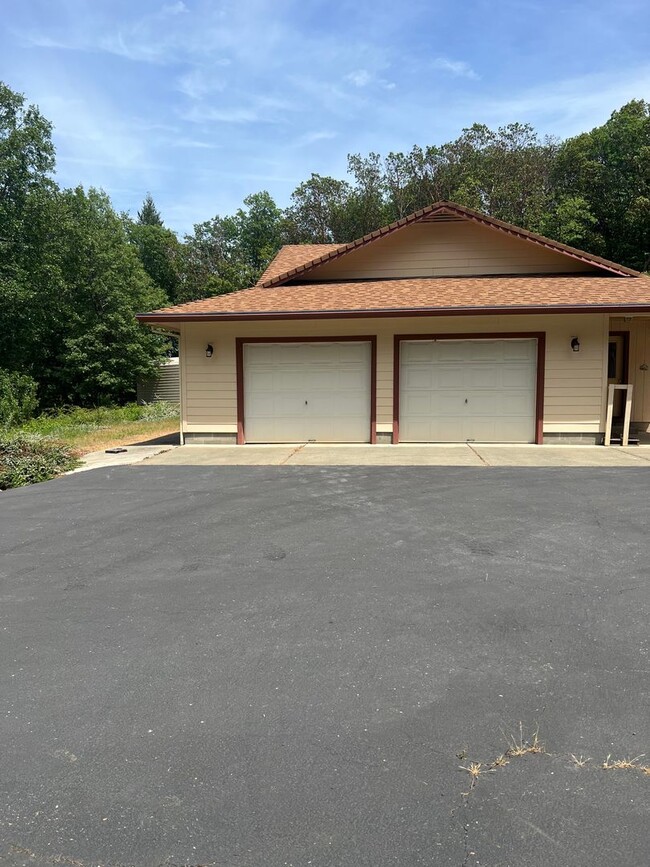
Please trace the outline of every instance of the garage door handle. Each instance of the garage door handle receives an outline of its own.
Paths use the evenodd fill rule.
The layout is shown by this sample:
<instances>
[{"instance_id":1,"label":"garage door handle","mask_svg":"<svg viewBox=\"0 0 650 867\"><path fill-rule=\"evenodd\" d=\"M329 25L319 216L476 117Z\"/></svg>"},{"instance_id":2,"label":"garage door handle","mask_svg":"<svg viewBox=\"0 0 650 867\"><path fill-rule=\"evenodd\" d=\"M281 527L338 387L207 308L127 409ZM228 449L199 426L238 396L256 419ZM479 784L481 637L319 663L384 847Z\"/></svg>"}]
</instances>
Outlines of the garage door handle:
<instances>
[{"instance_id":1,"label":"garage door handle","mask_svg":"<svg viewBox=\"0 0 650 867\"><path fill-rule=\"evenodd\" d=\"M468 399L466 397L465 401L465 404L468 404Z\"/></svg>"},{"instance_id":2,"label":"garage door handle","mask_svg":"<svg viewBox=\"0 0 650 867\"><path fill-rule=\"evenodd\" d=\"M305 401L305 405L308 405L308 401L306 399Z\"/></svg>"}]
</instances>

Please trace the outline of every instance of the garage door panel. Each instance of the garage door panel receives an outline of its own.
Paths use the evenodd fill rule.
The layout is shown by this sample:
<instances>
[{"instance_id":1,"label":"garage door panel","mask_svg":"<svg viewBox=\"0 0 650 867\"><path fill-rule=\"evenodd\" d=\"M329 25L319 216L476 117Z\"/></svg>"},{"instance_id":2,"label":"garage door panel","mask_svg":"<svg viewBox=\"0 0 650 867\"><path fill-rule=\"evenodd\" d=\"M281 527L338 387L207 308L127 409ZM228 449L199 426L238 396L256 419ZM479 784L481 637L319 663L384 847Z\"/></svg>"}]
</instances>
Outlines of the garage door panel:
<instances>
[{"instance_id":1,"label":"garage door panel","mask_svg":"<svg viewBox=\"0 0 650 867\"><path fill-rule=\"evenodd\" d=\"M432 374L432 384L433 388L455 390L463 387L465 382L465 375L463 370L456 365L452 366L445 363L436 365Z\"/></svg>"},{"instance_id":2,"label":"garage door panel","mask_svg":"<svg viewBox=\"0 0 650 867\"><path fill-rule=\"evenodd\" d=\"M406 388L427 389L431 387L433 374L431 368L415 365L404 370L404 383Z\"/></svg>"},{"instance_id":3,"label":"garage door panel","mask_svg":"<svg viewBox=\"0 0 650 867\"><path fill-rule=\"evenodd\" d=\"M402 359L413 365L418 362L428 364L437 357L438 344L430 342L420 342L402 343Z\"/></svg>"},{"instance_id":4,"label":"garage door panel","mask_svg":"<svg viewBox=\"0 0 650 867\"><path fill-rule=\"evenodd\" d=\"M301 442L311 440L327 442L367 442L370 438L370 372L371 344L367 341L316 342L306 343L244 344L243 352L244 370L244 421L245 439L249 442Z\"/></svg>"},{"instance_id":5,"label":"garage door panel","mask_svg":"<svg viewBox=\"0 0 650 867\"><path fill-rule=\"evenodd\" d=\"M471 364L465 367L462 387L466 390L479 388L484 389L492 389L500 385L501 375L501 371L493 366Z\"/></svg>"},{"instance_id":6,"label":"garage door panel","mask_svg":"<svg viewBox=\"0 0 650 867\"><path fill-rule=\"evenodd\" d=\"M400 347L400 437L403 441L456 442L470 441L499 442L532 442L535 434L536 340L498 339L500 340L404 341Z\"/></svg>"}]
</instances>

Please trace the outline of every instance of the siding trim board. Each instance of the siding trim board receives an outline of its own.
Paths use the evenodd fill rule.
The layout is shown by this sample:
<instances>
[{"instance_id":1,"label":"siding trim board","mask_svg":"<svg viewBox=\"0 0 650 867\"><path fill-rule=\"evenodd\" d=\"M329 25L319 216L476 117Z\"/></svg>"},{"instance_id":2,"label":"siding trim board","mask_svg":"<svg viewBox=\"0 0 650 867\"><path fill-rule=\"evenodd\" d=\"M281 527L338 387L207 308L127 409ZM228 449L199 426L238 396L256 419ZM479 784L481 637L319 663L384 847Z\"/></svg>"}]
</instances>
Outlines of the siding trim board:
<instances>
[{"instance_id":1,"label":"siding trim board","mask_svg":"<svg viewBox=\"0 0 650 867\"><path fill-rule=\"evenodd\" d=\"M511 307L413 308L312 311L283 311L264 313L201 313L183 314L161 313L139 314L135 317L142 323L169 322L251 321L263 321L335 319L427 317L500 315L569 314L581 314L602 313L626 315L633 313L645 313L650 315L650 304L642 305L559 305L551 307Z\"/></svg>"},{"instance_id":2,"label":"siding trim board","mask_svg":"<svg viewBox=\"0 0 650 867\"><path fill-rule=\"evenodd\" d=\"M536 373L535 417L535 444L543 445L544 394L545 374L546 332L470 332L468 333L408 334L394 334L393 368L393 444L399 444L400 392L400 375L401 371L400 350L402 341L477 340L535 339L537 344Z\"/></svg>"},{"instance_id":3,"label":"siding trim board","mask_svg":"<svg viewBox=\"0 0 650 867\"><path fill-rule=\"evenodd\" d=\"M377 339L376 335L365 335L357 336L323 336L253 337L249 338L235 337L236 375L237 433L237 445L246 444L245 428L244 352L244 344L281 344L296 343L300 344L321 343L361 342L370 344L370 444L376 444L377 440Z\"/></svg>"}]
</instances>

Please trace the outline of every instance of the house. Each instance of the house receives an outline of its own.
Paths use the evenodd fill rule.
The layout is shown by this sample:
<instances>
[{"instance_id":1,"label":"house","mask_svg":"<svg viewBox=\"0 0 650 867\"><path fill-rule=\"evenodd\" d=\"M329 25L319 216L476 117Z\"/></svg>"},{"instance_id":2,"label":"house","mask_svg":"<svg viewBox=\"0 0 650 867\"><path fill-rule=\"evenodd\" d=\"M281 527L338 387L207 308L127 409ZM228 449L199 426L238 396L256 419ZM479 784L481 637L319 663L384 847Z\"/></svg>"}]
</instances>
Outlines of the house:
<instances>
[{"instance_id":1,"label":"house","mask_svg":"<svg viewBox=\"0 0 650 867\"><path fill-rule=\"evenodd\" d=\"M355 241L344 245L285 245L255 286L235 293L191 302L139 315L140 322L180 334L182 431L185 442L246 443L303 442L497 442L502 443L603 442L608 382L632 382L634 427L650 431L650 279L630 269L449 202L439 202Z\"/></svg>"}]
</instances>

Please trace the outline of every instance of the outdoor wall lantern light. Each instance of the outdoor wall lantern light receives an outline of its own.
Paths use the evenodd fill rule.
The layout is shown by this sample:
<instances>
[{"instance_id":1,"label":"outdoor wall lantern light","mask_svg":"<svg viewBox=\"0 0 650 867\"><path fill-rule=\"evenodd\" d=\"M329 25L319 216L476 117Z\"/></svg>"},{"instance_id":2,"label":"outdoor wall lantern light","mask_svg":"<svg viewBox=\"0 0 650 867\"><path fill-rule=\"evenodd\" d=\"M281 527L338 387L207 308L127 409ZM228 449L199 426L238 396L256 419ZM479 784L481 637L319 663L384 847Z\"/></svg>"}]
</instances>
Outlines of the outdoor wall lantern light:
<instances>
[{"instance_id":1,"label":"outdoor wall lantern light","mask_svg":"<svg viewBox=\"0 0 650 867\"><path fill-rule=\"evenodd\" d=\"M574 352L578 352L580 349L580 343L578 338L574 336L571 340L571 348Z\"/></svg>"},{"instance_id":2,"label":"outdoor wall lantern light","mask_svg":"<svg viewBox=\"0 0 650 867\"><path fill-rule=\"evenodd\" d=\"M208 344L205 351L205 354L207 358L211 358L213 355L213 348L212 344Z\"/></svg>"}]
</instances>

